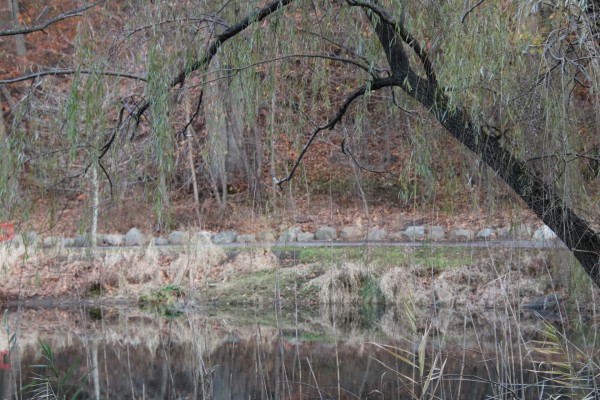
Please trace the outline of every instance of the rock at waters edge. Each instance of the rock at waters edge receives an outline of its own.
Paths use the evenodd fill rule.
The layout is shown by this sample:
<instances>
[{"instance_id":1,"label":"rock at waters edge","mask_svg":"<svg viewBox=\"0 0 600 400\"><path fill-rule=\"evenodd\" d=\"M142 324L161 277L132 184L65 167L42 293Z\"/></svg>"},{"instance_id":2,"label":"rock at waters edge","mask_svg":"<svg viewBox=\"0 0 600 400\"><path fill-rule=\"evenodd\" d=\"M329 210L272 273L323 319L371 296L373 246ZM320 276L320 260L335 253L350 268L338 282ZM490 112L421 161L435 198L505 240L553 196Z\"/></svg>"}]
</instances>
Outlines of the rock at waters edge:
<instances>
[{"instance_id":1,"label":"rock at waters edge","mask_svg":"<svg viewBox=\"0 0 600 400\"><path fill-rule=\"evenodd\" d=\"M162 237L155 237L151 239L151 244L155 246L165 246L170 244L170 240Z\"/></svg>"},{"instance_id":2,"label":"rock at waters edge","mask_svg":"<svg viewBox=\"0 0 600 400\"><path fill-rule=\"evenodd\" d=\"M124 244L130 246L140 246L144 245L145 241L145 236L136 228L132 228L125 234L124 239Z\"/></svg>"},{"instance_id":3,"label":"rock at waters edge","mask_svg":"<svg viewBox=\"0 0 600 400\"><path fill-rule=\"evenodd\" d=\"M99 245L114 246L119 246L123 245L124 240L124 236L120 234L102 234L97 236L97 242Z\"/></svg>"},{"instance_id":4,"label":"rock at waters edge","mask_svg":"<svg viewBox=\"0 0 600 400\"><path fill-rule=\"evenodd\" d=\"M355 226L349 226L341 229L339 236L341 240L361 240L365 237L364 236L361 229Z\"/></svg>"},{"instance_id":5,"label":"rock at waters edge","mask_svg":"<svg viewBox=\"0 0 600 400\"><path fill-rule=\"evenodd\" d=\"M477 239L488 240L492 239L495 233L495 230L491 228L487 227L482 229L477 232L476 237Z\"/></svg>"},{"instance_id":6,"label":"rock at waters edge","mask_svg":"<svg viewBox=\"0 0 600 400\"><path fill-rule=\"evenodd\" d=\"M472 230L468 229L454 229L449 232L449 239L452 240L473 240L474 236L474 234Z\"/></svg>"},{"instance_id":7,"label":"rock at waters edge","mask_svg":"<svg viewBox=\"0 0 600 400\"><path fill-rule=\"evenodd\" d=\"M444 240L445 240L446 235L445 230L442 226L433 226L429 228L429 230L427 236L428 239L433 241Z\"/></svg>"},{"instance_id":8,"label":"rock at waters edge","mask_svg":"<svg viewBox=\"0 0 600 400\"><path fill-rule=\"evenodd\" d=\"M315 240L315 234L314 234L310 232L299 232L297 235L297 241L302 242L312 241Z\"/></svg>"},{"instance_id":9,"label":"rock at waters edge","mask_svg":"<svg viewBox=\"0 0 600 400\"><path fill-rule=\"evenodd\" d=\"M213 234L210 232L205 230L201 230L195 234L194 239L199 241L201 243L211 243Z\"/></svg>"},{"instance_id":10,"label":"rock at waters edge","mask_svg":"<svg viewBox=\"0 0 600 400\"><path fill-rule=\"evenodd\" d=\"M43 246L46 247L64 247L65 245L65 239L61 237L50 236L43 239Z\"/></svg>"},{"instance_id":11,"label":"rock at waters edge","mask_svg":"<svg viewBox=\"0 0 600 400\"><path fill-rule=\"evenodd\" d=\"M533 239L538 240L554 240L558 239L558 238L554 231L546 225L543 225L543 226L539 228L535 231L533 235Z\"/></svg>"},{"instance_id":12,"label":"rock at waters edge","mask_svg":"<svg viewBox=\"0 0 600 400\"><path fill-rule=\"evenodd\" d=\"M392 232L388 235L388 239L392 241L403 241L404 239L404 232L400 231L395 231L397 232Z\"/></svg>"},{"instance_id":13,"label":"rock at waters edge","mask_svg":"<svg viewBox=\"0 0 600 400\"><path fill-rule=\"evenodd\" d=\"M256 236L253 234L245 234L243 235L238 235L236 239L236 242L241 243L252 243L256 242Z\"/></svg>"},{"instance_id":14,"label":"rock at waters edge","mask_svg":"<svg viewBox=\"0 0 600 400\"><path fill-rule=\"evenodd\" d=\"M337 230L333 228L328 226L324 226L319 228L316 230L315 235L316 240L335 240L337 236Z\"/></svg>"},{"instance_id":15,"label":"rock at waters edge","mask_svg":"<svg viewBox=\"0 0 600 400\"><path fill-rule=\"evenodd\" d=\"M89 237L89 235L85 234L83 235L79 235L74 238L72 245L72 247L88 247L91 241Z\"/></svg>"},{"instance_id":16,"label":"rock at waters edge","mask_svg":"<svg viewBox=\"0 0 600 400\"><path fill-rule=\"evenodd\" d=\"M425 235L425 230L424 226L418 225L420 226L410 226L405 229L402 233L403 239L411 241L416 240L420 240L424 239Z\"/></svg>"},{"instance_id":17,"label":"rock at waters edge","mask_svg":"<svg viewBox=\"0 0 600 400\"><path fill-rule=\"evenodd\" d=\"M387 233L385 230L381 229L373 229L368 232L367 236L367 240L370 241L382 241L386 239L387 237Z\"/></svg>"},{"instance_id":18,"label":"rock at waters edge","mask_svg":"<svg viewBox=\"0 0 600 400\"><path fill-rule=\"evenodd\" d=\"M276 240L275 236L272 231L261 231L263 232L259 232L257 236L257 240L260 242L273 242Z\"/></svg>"},{"instance_id":19,"label":"rock at waters edge","mask_svg":"<svg viewBox=\"0 0 600 400\"><path fill-rule=\"evenodd\" d=\"M284 243L297 241L297 237L301 230L297 227L291 227L281 232L278 241Z\"/></svg>"},{"instance_id":20,"label":"rock at waters edge","mask_svg":"<svg viewBox=\"0 0 600 400\"><path fill-rule=\"evenodd\" d=\"M189 240L189 236L187 232L179 231L173 231L169 234L168 239L168 243L172 245L184 245L188 244Z\"/></svg>"},{"instance_id":21,"label":"rock at waters edge","mask_svg":"<svg viewBox=\"0 0 600 400\"><path fill-rule=\"evenodd\" d=\"M517 226L506 227L498 229L497 234L498 238L501 239L524 240L528 240L531 239L532 235L531 229L525 225L515 225Z\"/></svg>"},{"instance_id":22,"label":"rock at waters edge","mask_svg":"<svg viewBox=\"0 0 600 400\"><path fill-rule=\"evenodd\" d=\"M236 231L232 230L228 230L228 231L219 232L213 235L212 235L211 239L214 244L234 243L236 240L238 235Z\"/></svg>"}]
</instances>

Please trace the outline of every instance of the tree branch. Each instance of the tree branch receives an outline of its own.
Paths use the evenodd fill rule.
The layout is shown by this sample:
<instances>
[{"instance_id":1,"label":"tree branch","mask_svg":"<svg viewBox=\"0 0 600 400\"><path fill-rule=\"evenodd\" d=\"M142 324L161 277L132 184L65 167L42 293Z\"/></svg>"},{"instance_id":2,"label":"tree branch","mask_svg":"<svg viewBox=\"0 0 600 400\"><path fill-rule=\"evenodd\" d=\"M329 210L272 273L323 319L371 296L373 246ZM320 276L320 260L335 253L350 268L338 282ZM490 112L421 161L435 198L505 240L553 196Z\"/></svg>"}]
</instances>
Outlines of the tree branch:
<instances>
[{"instance_id":1,"label":"tree branch","mask_svg":"<svg viewBox=\"0 0 600 400\"><path fill-rule=\"evenodd\" d=\"M273 13L293 2L295 0L275 0L253 13L249 15L222 33L216 36L209 46L204 55L189 66L181 70L177 76L172 81L170 86L173 87L184 83L187 76L193 72L206 66L216 54L221 45L230 39L236 36L251 25L261 21Z\"/></svg>"},{"instance_id":2,"label":"tree branch","mask_svg":"<svg viewBox=\"0 0 600 400\"><path fill-rule=\"evenodd\" d=\"M104 2L106 0L100 0L95 2L81 7L76 9L65 12L51 19L40 24L26 27L22 27L0 30L0 37L6 36L10 36L26 34L32 33L38 31L42 31L52 25L65 19L80 16L82 16L82 13Z\"/></svg>"},{"instance_id":3,"label":"tree branch","mask_svg":"<svg viewBox=\"0 0 600 400\"><path fill-rule=\"evenodd\" d=\"M71 75L76 73L87 74L94 74L106 76L122 77L146 82L147 81L146 77L141 76L124 72L112 71L100 71L84 69L64 68L60 69L50 69L14 78L0 80L0 85L5 84L11 84L36 79L44 76L48 76Z\"/></svg>"},{"instance_id":4,"label":"tree branch","mask_svg":"<svg viewBox=\"0 0 600 400\"><path fill-rule=\"evenodd\" d=\"M400 37L414 52L420 60L422 64L428 79L432 85L437 85L437 78L431 61L428 52L420 46L419 42L406 30L403 24L396 21L380 6L376 2L355 0L345 0L351 6L361 7L366 10L369 10L372 14L367 13L373 24L379 23L374 18L373 13L377 16L380 21L394 28L400 36ZM387 42L382 42L383 46L388 46L393 43ZM408 60L402 60L402 64L407 64ZM399 68L392 66L392 72ZM390 65L395 60L389 59ZM390 56L393 54L386 52L386 55ZM396 53L396 56L401 55Z\"/></svg>"},{"instance_id":5,"label":"tree branch","mask_svg":"<svg viewBox=\"0 0 600 400\"><path fill-rule=\"evenodd\" d=\"M465 11L463 15L461 17L461 23L464 23L465 20L468 15L473 11L486 0L479 0L478 2L469 9ZM467 4L468 3L465 3L465 7Z\"/></svg>"},{"instance_id":6,"label":"tree branch","mask_svg":"<svg viewBox=\"0 0 600 400\"><path fill-rule=\"evenodd\" d=\"M370 85L363 85L356 89L347 96L335 115L325 124L314 128L310 135L308 140L293 164L291 170L285 178L278 179L274 176L271 177L277 185L281 188L282 184L291 180L302 159L318 134L320 132L324 130L331 130L339 123L349 107L354 100L363 95L369 91L378 90L386 87L399 85L401 83L394 77L382 78L376 79L370 82Z\"/></svg>"},{"instance_id":7,"label":"tree branch","mask_svg":"<svg viewBox=\"0 0 600 400\"><path fill-rule=\"evenodd\" d=\"M390 172L388 171L371 169L364 166L359 162L348 145L346 141L346 136L342 141L341 146L341 150L344 155L349 156L355 165L361 170L363 170L371 173L380 174L387 174Z\"/></svg>"}]
</instances>

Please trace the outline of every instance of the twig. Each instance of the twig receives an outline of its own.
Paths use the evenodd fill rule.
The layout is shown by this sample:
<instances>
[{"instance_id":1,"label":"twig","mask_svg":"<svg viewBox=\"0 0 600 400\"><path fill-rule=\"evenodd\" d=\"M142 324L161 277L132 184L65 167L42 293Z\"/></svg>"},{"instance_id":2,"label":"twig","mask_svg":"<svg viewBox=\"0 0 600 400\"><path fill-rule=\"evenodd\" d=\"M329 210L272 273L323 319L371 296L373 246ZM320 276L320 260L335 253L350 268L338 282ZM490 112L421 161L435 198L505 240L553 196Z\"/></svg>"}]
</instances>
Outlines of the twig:
<instances>
[{"instance_id":1,"label":"twig","mask_svg":"<svg viewBox=\"0 0 600 400\"><path fill-rule=\"evenodd\" d=\"M464 23L465 20L469 13L470 14L476 8L484 2L486 0L480 0L468 10L461 16L461 23Z\"/></svg>"},{"instance_id":2,"label":"twig","mask_svg":"<svg viewBox=\"0 0 600 400\"><path fill-rule=\"evenodd\" d=\"M203 98L204 91L202 90L199 95L196 108L193 115L191 116L184 126L179 132L179 134L184 134L187 136L188 134L186 133L189 127L198 115L199 115Z\"/></svg>"},{"instance_id":3,"label":"twig","mask_svg":"<svg viewBox=\"0 0 600 400\"><path fill-rule=\"evenodd\" d=\"M64 68L62 69L51 69L30 74L14 78L0 80L0 85L16 83L29 80L34 80L41 77L46 76L71 75L76 73L87 74L95 74L99 75L120 77L132 79L147 82L146 78L142 76L124 72L112 71L100 71L84 69Z\"/></svg>"},{"instance_id":4,"label":"twig","mask_svg":"<svg viewBox=\"0 0 600 400\"><path fill-rule=\"evenodd\" d=\"M351 150L348 146L346 141L347 137L342 140L341 146L341 150L343 154L349 156L355 165L360 169L369 172L379 174L384 174L391 173L388 171L383 170L383 171L378 170L374 170L366 167L359 163L359 162L354 155Z\"/></svg>"},{"instance_id":5,"label":"twig","mask_svg":"<svg viewBox=\"0 0 600 400\"><path fill-rule=\"evenodd\" d=\"M315 375L309 358L307 356L306 360L308 364L310 371L315 382L315 384L320 400L323 400L323 396L322 395L321 390L319 387L318 382Z\"/></svg>"},{"instance_id":6,"label":"twig","mask_svg":"<svg viewBox=\"0 0 600 400\"><path fill-rule=\"evenodd\" d=\"M296 159L290 171L287 176L281 179L278 179L274 176L272 176L273 181L281 188L282 184L291 180L302 159L319 132L326 130L332 130L342 119L351 103L357 98L363 95L367 92L367 85L363 85L347 96L335 115L324 125L318 126L312 131L308 140L299 155ZM373 80L369 86L369 90L377 90L385 87L399 85L399 81L393 77L388 78L381 78Z\"/></svg>"}]
</instances>

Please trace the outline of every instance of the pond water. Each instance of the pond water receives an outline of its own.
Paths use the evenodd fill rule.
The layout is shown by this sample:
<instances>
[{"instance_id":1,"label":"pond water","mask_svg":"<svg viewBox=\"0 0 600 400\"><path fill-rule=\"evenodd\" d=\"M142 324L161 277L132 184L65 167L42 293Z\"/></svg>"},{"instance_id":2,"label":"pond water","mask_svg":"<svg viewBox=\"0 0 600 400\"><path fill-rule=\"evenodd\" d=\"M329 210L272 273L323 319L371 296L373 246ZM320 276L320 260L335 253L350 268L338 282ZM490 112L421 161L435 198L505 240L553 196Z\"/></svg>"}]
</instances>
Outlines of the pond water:
<instances>
[{"instance_id":1,"label":"pond water","mask_svg":"<svg viewBox=\"0 0 600 400\"><path fill-rule=\"evenodd\" d=\"M11 353L4 353L0 370L0 399L33 398L35 388L26 387L35 375L52 376L51 369L31 366L50 363L42 354L40 340L50 347L56 370L63 374L73 365L72 378L83 377L77 387L81 389L79 398L192 399L204 398L203 391L218 399L399 399L430 394L443 398L481 399L486 398L539 398L553 386L531 385L540 379L531 370L537 368L525 345L540 336L540 325L536 318L518 312L519 326L514 324L515 316L503 310L488 310L489 318L480 325L467 314L444 316L434 310L426 310L424 319L414 316L410 310L388 310L354 308L290 310L231 307L222 308L198 307L174 317L141 310L134 306L81 305L48 308L6 309L0 350L7 352L9 337L16 331ZM61 389L54 380L53 390ZM445 322L446 317L452 318L452 323Z\"/></svg>"}]
</instances>

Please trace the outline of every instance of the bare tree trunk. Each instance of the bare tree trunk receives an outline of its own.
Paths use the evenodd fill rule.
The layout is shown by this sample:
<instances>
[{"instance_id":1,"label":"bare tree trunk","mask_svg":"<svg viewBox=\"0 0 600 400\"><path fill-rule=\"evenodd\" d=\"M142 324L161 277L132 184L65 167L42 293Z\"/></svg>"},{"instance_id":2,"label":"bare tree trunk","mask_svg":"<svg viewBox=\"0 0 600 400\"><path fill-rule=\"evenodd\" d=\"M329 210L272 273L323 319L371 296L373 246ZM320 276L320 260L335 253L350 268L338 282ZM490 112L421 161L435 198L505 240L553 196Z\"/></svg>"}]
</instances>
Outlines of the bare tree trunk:
<instances>
[{"instance_id":1,"label":"bare tree trunk","mask_svg":"<svg viewBox=\"0 0 600 400\"><path fill-rule=\"evenodd\" d=\"M159 168L159 184L158 193L160 206L158 207L157 220L157 225L156 230L159 231L167 228L169 220L169 216L168 212L170 205L170 201L168 187L167 183L166 172L164 168Z\"/></svg>"},{"instance_id":2,"label":"bare tree trunk","mask_svg":"<svg viewBox=\"0 0 600 400\"><path fill-rule=\"evenodd\" d=\"M198 187L193 155L193 146L195 133L192 128L190 123L186 131L186 135L188 138L187 148L188 161L192 182L193 193L194 201L194 206L198 225L201 226L201 218L200 211L199 194ZM188 92L185 101L185 120L189 122L191 113L190 108L190 104L191 100Z\"/></svg>"},{"instance_id":3,"label":"bare tree trunk","mask_svg":"<svg viewBox=\"0 0 600 400\"><path fill-rule=\"evenodd\" d=\"M205 156L205 161L213 194L221 210L225 208L227 200L227 189L228 177L226 165L228 146L227 126L223 98L225 94L222 81L216 81L208 84L205 90L207 95L204 104L204 110L206 119L207 139L206 145L207 149ZM215 59L216 69L219 66L218 59Z\"/></svg>"},{"instance_id":4,"label":"bare tree trunk","mask_svg":"<svg viewBox=\"0 0 600 400\"><path fill-rule=\"evenodd\" d=\"M12 22L13 27L17 27L20 25L18 16L19 14L19 9L17 0L7 0L7 5L11 16ZM24 35L14 35L15 46L16 54L19 56L25 56L27 52L27 49L25 44Z\"/></svg>"},{"instance_id":5,"label":"bare tree trunk","mask_svg":"<svg viewBox=\"0 0 600 400\"><path fill-rule=\"evenodd\" d=\"M252 154L251 161L251 168L250 185L251 191L255 200L258 204L263 204L265 187L262 183L263 163L264 148L263 139L261 136L261 132L254 126L249 127L251 134L251 150Z\"/></svg>"},{"instance_id":6,"label":"bare tree trunk","mask_svg":"<svg viewBox=\"0 0 600 400\"><path fill-rule=\"evenodd\" d=\"M1 108L0 109L0 141L4 140L8 135L8 131L6 123L4 118L4 114Z\"/></svg>"},{"instance_id":7,"label":"bare tree trunk","mask_svg":"<svg viewBox=\"0 0 600 400\"><path fill-rule=\"evenodd\" d=\"M97 240L97 222L98 218L99 198L99 189L98 170L98 166L97 162L94 162L91 169L92 175L91 181L92 189L92 203L91 216L90 239L90 247L92 250L96 248Z\"/></svg>"}]
</instances>

